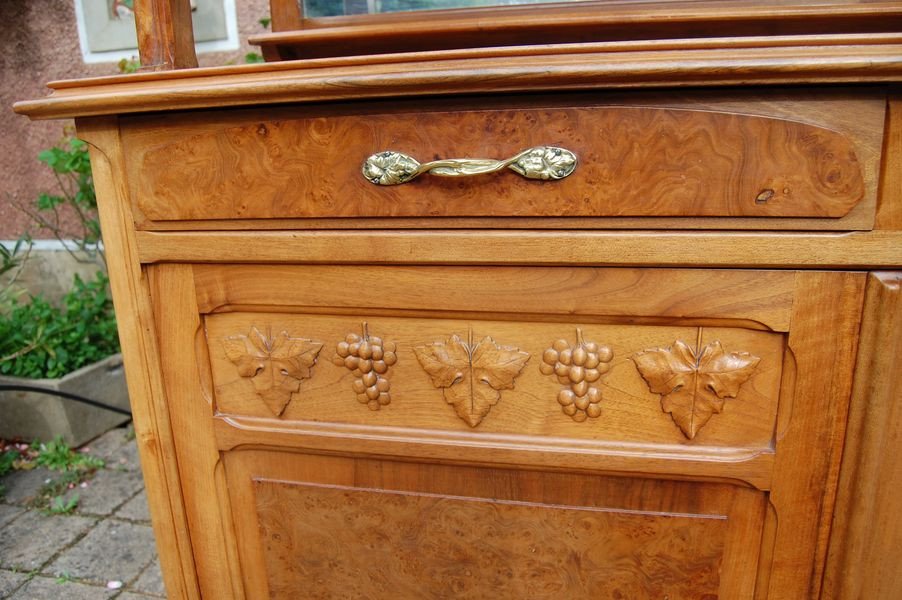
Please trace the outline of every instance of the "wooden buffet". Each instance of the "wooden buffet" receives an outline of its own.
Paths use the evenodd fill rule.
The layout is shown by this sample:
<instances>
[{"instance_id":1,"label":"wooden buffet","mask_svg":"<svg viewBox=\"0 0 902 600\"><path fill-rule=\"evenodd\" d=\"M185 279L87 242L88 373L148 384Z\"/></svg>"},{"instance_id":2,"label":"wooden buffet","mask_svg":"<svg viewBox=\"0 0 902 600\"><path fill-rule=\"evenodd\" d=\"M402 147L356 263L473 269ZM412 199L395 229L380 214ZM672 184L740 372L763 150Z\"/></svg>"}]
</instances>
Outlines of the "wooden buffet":
<instances>
[{"instance_id":1,"label":"wooden buffet","mask_svg":"<svg viewBox=\"0 0 902 600\"><path fill-rule=\"evenodd\" d=\"M142 461L165 580L171 598L759 598L898 598L902 593L902 485L900 366L902 354L902 4L803 5L796 29L765 36L719 9L699 13L691 31L723 31L723 37L673 35L680 25L643 26L650 39L523 45L530 28L493 48L400 48L407 53L321 58L217 69L164 70L114 78L54 83L51 96L15 106L31 118L76 117L79 135L89 143ZM145 65L191 66L179 28L184 3L166 0L138 15ZM316 29L261 38L269 58L319 56L331 33ZM759 28L791 20L783 4ZM640 17L654 12L642 4L627 8Z\"/></svg>"}]
</instances>

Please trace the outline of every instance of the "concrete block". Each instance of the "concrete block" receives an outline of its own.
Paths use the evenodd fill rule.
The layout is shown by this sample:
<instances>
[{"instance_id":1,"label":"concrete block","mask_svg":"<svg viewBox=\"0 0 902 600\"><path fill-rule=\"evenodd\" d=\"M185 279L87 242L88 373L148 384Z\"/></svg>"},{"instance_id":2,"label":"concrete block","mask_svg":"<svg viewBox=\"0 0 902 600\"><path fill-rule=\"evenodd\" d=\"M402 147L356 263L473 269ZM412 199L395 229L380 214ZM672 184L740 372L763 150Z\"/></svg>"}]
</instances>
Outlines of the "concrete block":
<instances>
[{"instance_id":1,"label":"concrete block","mask_svg":"<svg viewBox=\"0 0 902 600\"><path fill-rule=\"evenodd\" d=\"M101 522L76 544L66 550L49 566L48 570L53 573L66 572L75 578L104 584L111 580L127 582L136 578L156 556L154 538L150 526L112 520L106 520Z\"/></svg>"},{"instance_id":2,"label":"concrete block","mask_svg":"<svg viewBox=\"0 0 902 600\"><path fill-rule=\"evenodd\" d=\"M95 438L101 434L129 420L128 416L65 399L35 392L0 391L0 408L4 414L0 424L0 437L8 439L14 438L48 440L60 435L71 447L79 446ZM28 379L0 376L0 385L19 385L36 386L74 394L127 410L129 406L121 355L117 354L57 379Z\"/></svg>"},{"instance_id":3,"label":"concrete block","mask_svg":"<svg viewBox=\"0 0 902 600\"><path fill-rule=\"evenodd\" d=\"M72 581L59 581L55 578L42 577L38 576L34 578L12 595L9 600L98 600L113 597L118 591Z\"/></svg>"},{"instance_id":4,"label":"concrete block","mask_svg":"<svg viewBox=\"0 0 902 600\"><path fill-rule=\"evenodd\" d=\"M20 516L0 529L0 568L28 571L39 569L56 554L91 529L95 523L94 519L78 516L47 516L33 509Z\"/></svg>"},{"instance_id":5,"label":"concrete block","mask_svg":"<svg viewBox=\"0 0 902 600\"><path fill-rule=\"evenodd\" d=\"M137 494L120 508L116 512L114 516L118 518L134 521L149 522L150 516L146 493L143 489L141 493Z\"/></svg>"},{"instance_id":6,"label":"concrete block","mask_svg":"<svg viewBox=\"0 0 902 600\"><path fill-rule=\"evenodd\" d=\"M28 574L21 572L12 571L0 569L0 598L5 598L17 588L26 582L28 578Z\"/></svg>"},{"instance_id":7,"label":"concrete block","mask_svg":"<svg viewBox=\"0 0 902 600\"><path fill-rule=\"evenodd\" d=\"M131 589L134 591L158 597L165 597L166 593L158 558L156 558L145 570L136 581L132 584Z\"/></svg>"}]
</instances>

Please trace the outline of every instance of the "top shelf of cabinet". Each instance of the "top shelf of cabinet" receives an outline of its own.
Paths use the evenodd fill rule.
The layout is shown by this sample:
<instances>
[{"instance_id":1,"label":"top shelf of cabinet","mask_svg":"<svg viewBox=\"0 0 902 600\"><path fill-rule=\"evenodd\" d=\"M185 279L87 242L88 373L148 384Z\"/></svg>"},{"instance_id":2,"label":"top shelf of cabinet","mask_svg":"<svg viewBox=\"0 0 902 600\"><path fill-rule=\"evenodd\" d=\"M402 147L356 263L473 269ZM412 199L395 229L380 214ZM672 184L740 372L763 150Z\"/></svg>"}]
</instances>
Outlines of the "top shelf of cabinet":
<instances>
[{"instance_id":1,"label":"top shelf of cabinet","mask_svg":"<svg viewBox=\"0 0 902 600\"><path fill-rule=\"evenodd\" d=\"M389 53L549 44L721 38L759 36L798 36L850 34L872 34L902 31L902 2L811 1L729 2L709 0L679 0L633 1L590 0L435 10L408 10L401 12L378 12L382 3L377 0L359 2L372 13L334 16L317 16L334 12L327 0L305 0L310 14L304 15L303 0L271 0L273 33L252 37L250 42L260 45L267 60L271 61ZM438 2L473 2L479 0L417 0L417 5L429 5ZM338 3L353 10L354 2L346 1Z\"/></svg>"}]
</instances>

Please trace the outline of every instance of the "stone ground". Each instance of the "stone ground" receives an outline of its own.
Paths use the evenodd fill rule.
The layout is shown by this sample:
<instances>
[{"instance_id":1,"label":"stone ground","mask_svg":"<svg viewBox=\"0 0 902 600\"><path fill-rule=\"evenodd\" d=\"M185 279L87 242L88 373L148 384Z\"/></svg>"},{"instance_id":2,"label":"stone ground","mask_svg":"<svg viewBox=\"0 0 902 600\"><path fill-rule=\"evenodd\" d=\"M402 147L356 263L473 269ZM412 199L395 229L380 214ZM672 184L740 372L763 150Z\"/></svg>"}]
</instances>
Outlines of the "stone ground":
<instances>
[{"instance_id":1,"label":"stone ground","mask_svg":"<svg viewBox=\"0 0 902 600\"><path fill-rule=\"evenodd\" d=\"M87 453L104 459L106 463L91 479L68 493L79 495L77 508L68 515L51 515L27 506L43 486L61 475L57 472L40 468L27 471L13 471L0 479L5 494L0 498L0 598L14 600L92 600L97 599L144 600L166 598L158 562L133 434L131 428L116 428L88 444Z\"/></svg>"}]
</instances>

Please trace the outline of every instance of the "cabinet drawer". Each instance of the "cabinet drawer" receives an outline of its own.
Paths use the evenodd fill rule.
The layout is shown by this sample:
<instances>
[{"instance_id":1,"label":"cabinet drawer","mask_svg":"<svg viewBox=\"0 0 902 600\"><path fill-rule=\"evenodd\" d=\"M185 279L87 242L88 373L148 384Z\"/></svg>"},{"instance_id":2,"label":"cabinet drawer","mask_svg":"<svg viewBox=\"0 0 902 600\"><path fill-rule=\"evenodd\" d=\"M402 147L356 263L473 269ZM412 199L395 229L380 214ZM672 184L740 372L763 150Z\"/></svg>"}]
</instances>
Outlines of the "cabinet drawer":
<instances>
[{"instance_id":1,"label":"cabinet drawer","mask_svg":"<svg viewBox=\"0 0 902 600\"><path fill-rule=\"evenodd\" d=\"M269 220L358 217L433 217L779 218L840 219L856 209L872 213L884 110L882 97L849 97L826 92L823 98L798 98L776 110L771 102L757 98L652 98L627 104L615 99L586 106L567 105L500 107L491 110L397 107L232 111L227 119L212 114L168 117L165 141L156 138L154 117L128 118L124 141L129 157L131 191L140 219L153 223L206 220ZM568 177L555 181L529 180L510 170L464 177L443 177L425 174L400 185L374 185L360 169L368 156L385 151L400 151L422 163L445 158L511 158L529 147L559 146L575 153L578 165Z\"/></svg>"}]
</instances>

